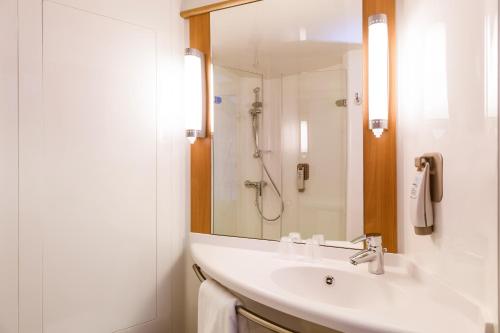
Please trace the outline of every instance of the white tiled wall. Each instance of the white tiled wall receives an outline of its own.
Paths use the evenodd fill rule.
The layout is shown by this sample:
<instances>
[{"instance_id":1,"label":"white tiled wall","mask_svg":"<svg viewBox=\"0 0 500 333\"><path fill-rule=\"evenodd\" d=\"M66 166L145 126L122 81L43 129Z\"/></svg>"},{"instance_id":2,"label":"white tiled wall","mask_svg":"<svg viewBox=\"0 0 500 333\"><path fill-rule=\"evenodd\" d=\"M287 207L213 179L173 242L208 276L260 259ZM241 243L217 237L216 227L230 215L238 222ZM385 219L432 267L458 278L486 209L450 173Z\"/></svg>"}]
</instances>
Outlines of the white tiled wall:
<instances>
[{"instance_id":1,"label":"white tiled wall","mask_svg":"<svg viewBox=\"0 0 500 333\"><path fill-rule=\"evenodd\" d=\"M456 289L484 304L492 316L496 317L497 305L497 213L497 154L498 138L497 115L497 2L492 0L471 1L463 0L436 1L432 0L398 0L397 4L398 84L398 221L401 232L400 250L415 259L419 264ZM409 222L408 191L414 171L413 159L424 152L441 152L444 159L444 192L443 201L435 206L435 233L431 236L416 236Z\"/></svg>"}]
</instances>

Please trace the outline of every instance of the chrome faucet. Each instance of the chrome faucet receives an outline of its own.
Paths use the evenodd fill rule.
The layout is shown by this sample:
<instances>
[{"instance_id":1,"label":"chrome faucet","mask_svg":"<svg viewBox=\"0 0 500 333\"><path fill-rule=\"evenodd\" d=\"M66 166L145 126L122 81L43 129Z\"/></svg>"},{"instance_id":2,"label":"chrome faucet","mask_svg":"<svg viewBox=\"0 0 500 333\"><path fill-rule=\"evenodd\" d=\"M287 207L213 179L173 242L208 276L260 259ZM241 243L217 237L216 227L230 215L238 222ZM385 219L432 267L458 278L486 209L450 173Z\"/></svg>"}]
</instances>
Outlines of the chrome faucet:
<instances>
[{"instance_id":1,"label":"chrome faucet","mask_svg":"<svg viewBox=\"0 0 500 333\"><path fill-rule=\"evenodd\" d=\"M353 255L349 258L352 265L357 265L363 263L368 262L368 268L370 273L379 275L384 273L384 251L385 251L382 247L382 238L381 234L375 233L369 233L361 236L351 241L354 244L364 241L366 241L366 249L363 250Z\"/></svg>"}]
</instances>

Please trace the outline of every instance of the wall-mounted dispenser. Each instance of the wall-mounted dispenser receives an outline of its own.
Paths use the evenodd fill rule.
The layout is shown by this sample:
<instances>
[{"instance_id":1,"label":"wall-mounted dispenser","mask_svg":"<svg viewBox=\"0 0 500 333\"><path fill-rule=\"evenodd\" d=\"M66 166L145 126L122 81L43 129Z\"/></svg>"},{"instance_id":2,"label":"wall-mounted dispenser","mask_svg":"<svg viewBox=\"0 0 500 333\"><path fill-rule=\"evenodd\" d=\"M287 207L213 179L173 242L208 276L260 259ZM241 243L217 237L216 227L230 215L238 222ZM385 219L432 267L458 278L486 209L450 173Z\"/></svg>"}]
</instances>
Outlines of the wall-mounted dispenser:
<instances>
[{"instance_id":1,"label":"wall-mounted dispenser","mask_svg":"<svg viewBox=\"0 0 500 333\"><path fill-rule=\"evenodd\" d=\"M305 163L302 163L297 165L297 188L299 192L304 192L305 190L305 180L309 180L309 164Z\"/></svg>"},{"instance_id":2,"label":"wall-mounted dispenser","mask_svg":"<svg viewBox=\"0 0 500 333\"><path fill-rule=\"evenodd\" d=\"M411 185L410 194L410 218L417 235L428 235L433 232L434 220L434 215L432 203L441 201L443 194L443 159L441 154L437 153L429 153L415 158L416 175Z\"/></svg>"}]
</instances>

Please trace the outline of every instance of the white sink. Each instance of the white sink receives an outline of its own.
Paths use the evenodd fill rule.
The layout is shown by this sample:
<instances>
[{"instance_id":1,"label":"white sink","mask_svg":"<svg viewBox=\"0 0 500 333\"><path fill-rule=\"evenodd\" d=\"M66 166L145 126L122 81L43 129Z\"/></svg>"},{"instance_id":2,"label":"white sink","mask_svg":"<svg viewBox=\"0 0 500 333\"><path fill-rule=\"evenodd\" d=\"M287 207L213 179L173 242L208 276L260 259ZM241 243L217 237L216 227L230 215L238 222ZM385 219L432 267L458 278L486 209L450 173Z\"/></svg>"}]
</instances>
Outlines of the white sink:
<instances>
[{"instance_id":1,"label":"white sink","mask_svg":"<svg viewBox=\"0 0 500 333\"><path fill-rule=\"evenodd\" d=\"M276 269L272 272L271 277L276 286L307 300L313 299L317 302L321 302L327 305L333 305L346 308L374 311L382 307L401 306L408 303L408 297L402 291L402 290L388 284L387 281L379 276L365 276L331 268L308 266L293 266ZM330 285L325 280L331 276L335 281Z\"/></svg>"},{"instance_id":2,"label":"white sink","mask_svg":"<svg viewBox=\"0 0 500 333\"><path fill-rule=\"evenodd\" d=\"M435 280L402 256L390 254L386 255L386 272L382 275L369 274L366 264L355 266L348 263L348 257L355 251L337 248L322 248L322 261L313 263L301 258L283 260L277 253L278 242L251 240L209 235L191 234L191 252L196 263L210 276L229 289L260 303L296 317L346 333L441 333L445 332L462 333L483 333L488 332L484 313L481 306ZM335 282L330 285L326 283L326 276L332 276Z\"/></svg>"}]
</instances>

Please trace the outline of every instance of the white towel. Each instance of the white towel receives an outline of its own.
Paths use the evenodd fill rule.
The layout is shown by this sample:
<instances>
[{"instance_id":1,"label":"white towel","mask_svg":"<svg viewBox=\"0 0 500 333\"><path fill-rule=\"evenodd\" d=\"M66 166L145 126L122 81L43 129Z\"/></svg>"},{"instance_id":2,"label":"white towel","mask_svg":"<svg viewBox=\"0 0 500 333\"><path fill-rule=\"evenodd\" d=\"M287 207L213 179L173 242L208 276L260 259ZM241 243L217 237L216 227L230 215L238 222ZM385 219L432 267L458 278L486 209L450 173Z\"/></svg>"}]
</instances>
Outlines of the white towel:
<instances>
[{"instance_id":1,"label":"white towel","mask_svg":"<svg viewBox=\"0 0 500 333\"><path fill-rule=\"evenodd\" d=\"M246 320L242 318L239 320L236 310L236 306L242 304L238 299L215 281L208 279L200 285L198 301L198 333L247 333L247 324Z\"/></svg>"}]
</instances>

